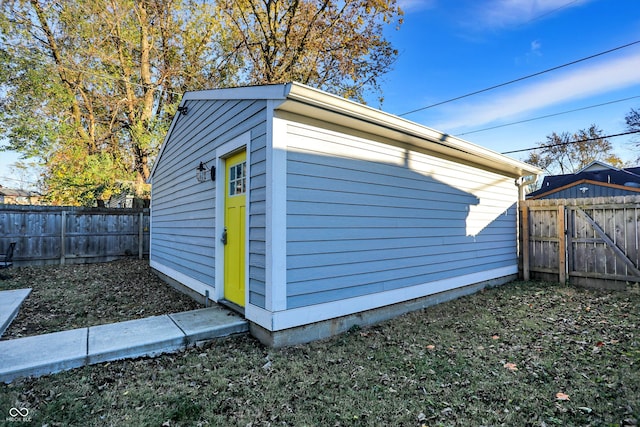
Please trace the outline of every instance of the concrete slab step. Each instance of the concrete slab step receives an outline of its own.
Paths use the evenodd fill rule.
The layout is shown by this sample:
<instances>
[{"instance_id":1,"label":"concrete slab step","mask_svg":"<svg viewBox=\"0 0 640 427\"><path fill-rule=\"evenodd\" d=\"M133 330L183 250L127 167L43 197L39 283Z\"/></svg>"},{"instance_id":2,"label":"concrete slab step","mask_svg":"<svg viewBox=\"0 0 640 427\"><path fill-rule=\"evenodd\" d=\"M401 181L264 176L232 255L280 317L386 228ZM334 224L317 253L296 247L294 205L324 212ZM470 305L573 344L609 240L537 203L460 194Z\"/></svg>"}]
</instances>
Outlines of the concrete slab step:
<instances>
[{"instance_id":1,"label":"concrete slab step","mask_svg":"<svg viewBox=\"0 0 640 427\"><path fill-rule=\"evenodd\" d=\"M175 351L186 346L186 336L175 324L168 315L163 315L116 323L90 327L88 333L87 364L94 364L114 360L143 356L153 356L165 352Z\"/></svg>"},{"instance_id":2,"label":"concrete slab step","mask_svg":"<svg viewBox=\"0 0 640 427\"><path fill-rule=\"evenodd\" d=\"M2 336L16 316L22 303L32 291L31 287L26 289L23 289L0 291L0 336Z\"/></svg>"},{"instance_id":3,"label":"concrete slab step","mask_svg":"<svg viewBox=\"0 0 640 427\"><path fill-rule=\"evenodd\" d=\"M97 326L10 340L0 341L0 381L8 383L20 377L45 375L86 365L122 359L156 355L179 350L195 344L196 342L248 331L248 321L218 306L209 308Z\"/></svg>"},{"instance_id":4,"label":"concrete slab step","mask_svg":"<svg viewBox=\"0 0 640 427\"><path fill-rule=\"evenodd\" d=\"M79 367L85 364L87 352L87 336L88 328L77 329L11 340L0 341L0 381L9 382L16 378L28 376L39 376Z\"/></svg>"},{"instance_id":5,"label":"concrete slab step","mask_svg":"<svg viewBox=\"0 0 640 427\"><path fill-rule=\"evenodd\" d=\"M248 322L231 311L217 307L212 307L216 309L207 308L168 315L184 333L188 340L188 344L194 344L197 342L230 335L240 333L248 332Z\"/></svg>"}]
</instances>

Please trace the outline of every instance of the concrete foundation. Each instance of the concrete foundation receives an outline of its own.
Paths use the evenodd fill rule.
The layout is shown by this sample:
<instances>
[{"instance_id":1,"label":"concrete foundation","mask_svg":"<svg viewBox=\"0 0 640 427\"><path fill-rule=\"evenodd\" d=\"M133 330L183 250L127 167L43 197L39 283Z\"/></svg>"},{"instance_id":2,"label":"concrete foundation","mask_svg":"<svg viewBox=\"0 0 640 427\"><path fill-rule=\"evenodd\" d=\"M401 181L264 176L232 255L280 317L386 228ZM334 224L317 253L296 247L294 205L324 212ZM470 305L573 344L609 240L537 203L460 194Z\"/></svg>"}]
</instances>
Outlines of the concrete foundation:
<instances>
[{"instance_id":1,"label":"concrete foundation","mask_svg":"<svg viewBox=\"0 0 640 427\"><path fill-rule=\"evenodd\" d=\"M163 281L173 288L182 293L192 298L197 302L202 304L206 307L210 306L215 303L212 298L207 298L203 295L188 287L174 279L159 271L153 268L151 268L154 274L155 274Z\"/></svg>"},{"instance_id":2,"label":"concrete foundation","mask_svg":"<svg viewBox=\"0 0 640 427\"><path fill-rule=\"evenodd\" d=\"M279 331L270 331L250 321L249 328L250 333L265 345L276 348L290 346L327 338L347 331L354 326L364 327L378 323L400 316L404 314L472 294L489 287L499 286L517 279L517 274L514 274L427 296L383 307L311 324Z\"/></svg>"},{"instance_id":3,"label":"concrete foundation","mask_svg":"<svg viewBox=\"0 0 640 427\"><path fill-rule=\"evenodd\" d=\"M513 274L446 291L383 307L310 324L278 331L270 331L257 324L249 321L249 332L262 343L267 346L277 348L300 344L328 338L345 332L355 326L364 327L388 320L404 314L472 294L486 288L498 286L518 279L518 274ZM204 303L205 297L162 273L154 269L155 273L164 281L179 291L191 296L197 301ZM336 304L348 303L337 301ZM211 299L210 303L216 304Z\"/></svg>"}]
</instances>

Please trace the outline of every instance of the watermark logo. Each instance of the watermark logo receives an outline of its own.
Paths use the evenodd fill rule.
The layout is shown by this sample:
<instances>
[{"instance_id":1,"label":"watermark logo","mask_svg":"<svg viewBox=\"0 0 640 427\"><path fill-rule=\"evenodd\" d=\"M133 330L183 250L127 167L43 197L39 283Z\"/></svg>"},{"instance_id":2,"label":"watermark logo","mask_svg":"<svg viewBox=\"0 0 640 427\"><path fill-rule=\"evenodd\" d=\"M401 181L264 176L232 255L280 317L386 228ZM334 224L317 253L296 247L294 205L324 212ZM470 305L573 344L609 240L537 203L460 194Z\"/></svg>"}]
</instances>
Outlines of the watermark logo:
<instances>
[{"instance_id":1,"label":"watermark logo","mask_svg":"<svg viewBox=\"0 0 640 427\"><path fill-rule=\"evenodd\" d=\"M30 422L31 418L29 415L29 408L23 407L22 408L12 407L9 411L8 415L10 416L6 418L6 421L11 422Z\"/></svg>"},{"instance_id":2,"label":"watermark logo","mask_svg":"<svg viewBox=\"0 0 640 427\"><path fill-rule=\"evenodd\" d=\"M28 416L29 412L28 408L16 408L14 407L9 410L9 415L12 417L19 417L23 418Z\"/></svg>"}]
</instances>

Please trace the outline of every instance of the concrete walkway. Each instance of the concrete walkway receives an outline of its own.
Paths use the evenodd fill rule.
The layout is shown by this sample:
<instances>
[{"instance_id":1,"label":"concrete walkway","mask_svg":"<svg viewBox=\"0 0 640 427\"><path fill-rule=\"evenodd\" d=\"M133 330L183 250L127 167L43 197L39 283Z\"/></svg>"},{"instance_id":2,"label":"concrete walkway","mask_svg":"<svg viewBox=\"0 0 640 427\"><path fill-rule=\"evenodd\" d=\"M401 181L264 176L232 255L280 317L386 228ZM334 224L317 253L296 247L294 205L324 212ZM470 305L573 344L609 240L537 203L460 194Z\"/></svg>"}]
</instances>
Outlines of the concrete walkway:
<instances>
[{"instance_id":1,"label":"concrete walkway","mask_svg":"<svg viewBox=\"0 0 640 427\"><path fill-rule=\"evenodd\" d=\"M23 301L31 292L30 288L26 289L0 291L0 336L2 336L16 316Z\"/></svg>"},{"instance_id":2,"label":"concrete walkway","mask_svg":"<svg viewBox=\"0 0 640 427\"><path fill-rule=\"evenodd\" d=\"M242 333L248 331L248 324L246 320L219 306L116 323L64 331L36 336L0 341L0 381L8 383L17 378L29 376L39 376L92 364L121 359L156 355L167 352L171 352L193 345L199 341L208 340L237 333Z\"/></svg>"}]
</instances>

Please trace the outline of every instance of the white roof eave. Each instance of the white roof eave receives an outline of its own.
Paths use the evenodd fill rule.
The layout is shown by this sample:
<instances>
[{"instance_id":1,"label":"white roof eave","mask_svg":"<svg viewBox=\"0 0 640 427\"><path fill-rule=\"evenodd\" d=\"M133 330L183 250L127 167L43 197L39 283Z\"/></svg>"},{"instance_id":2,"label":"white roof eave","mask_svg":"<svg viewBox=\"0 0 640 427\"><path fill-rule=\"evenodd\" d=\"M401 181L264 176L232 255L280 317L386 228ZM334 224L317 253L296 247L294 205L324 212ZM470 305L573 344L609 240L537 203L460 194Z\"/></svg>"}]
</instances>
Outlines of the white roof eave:
<instances>
[{"instance_id":1,"label":"white roof eave","mask_svg":"<svg viewBox=\"0 0 640 427\"><path fill-rule=\"evenodd\" d=\"M541 169L469 142L385 112L297 83L291 83L286 101L279 105L277 109L320 119L324 118L360 130L372 132L375 127L375 132L394 139L447 155L468 163L475 164L514 177L533 175L538 175L542 173Z\"/></svg>"},{"instance_id":2,"label":"white roof eave","mask_svg":"<svg viewBox=\"0 0 640 427\"><path fill-rule=\"evenodd\" d=\"M450 157L462 162L471 164L515 178L525 176L542 174L542 170L533 166L469 142L402 118L293 81L293 83L253 86L186 92L179 106L184 106L187 101L195 100L246 99L259 99L276 101L273 105L275 109L302 115L346 126L357 130L376 134ZM152 182L158 161L162 155L166 144L175 126L178 115L173 121L166 135L155 163L152 168L148 182Z\"/></svg>"}]
</instances>

